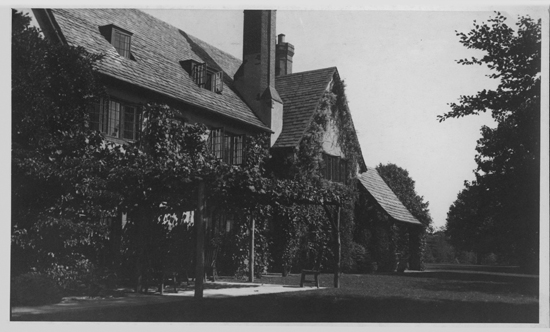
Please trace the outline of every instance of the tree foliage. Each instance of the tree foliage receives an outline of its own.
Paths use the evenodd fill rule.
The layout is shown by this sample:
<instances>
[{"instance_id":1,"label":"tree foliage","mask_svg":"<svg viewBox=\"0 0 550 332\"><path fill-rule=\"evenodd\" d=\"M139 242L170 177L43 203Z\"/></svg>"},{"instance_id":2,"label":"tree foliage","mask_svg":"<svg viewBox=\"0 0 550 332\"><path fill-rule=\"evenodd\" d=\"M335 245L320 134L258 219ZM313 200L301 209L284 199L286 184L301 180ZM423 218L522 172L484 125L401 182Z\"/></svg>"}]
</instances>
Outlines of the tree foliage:
<instances>
[{"instance_id":1,"label":"tree foliage","mask_svg":"<svg viewBox=\"0 0 550 332\"><path fill-rule=\"evenodd\" d=\"M409 175L408 171L392 163L386 165L380 164L376 167L377 171L397 197L412 215L421 222L424 227L422 228L399 224L392 225L390 228L390 237L394 244L392 246L401 257L409 257L409 268L415 270L424 270L424 256L426 245L426 231L433 232L432 219L428 208L429 203L424 201L423 196L419 196L415 189L415 182Z\"/></svg>"},{"instance_id":2,"label":"tree foliage","mask_svg":"<svg viewBox=\"0 0 550 332\"><path fill-rule=\"evenodd\" d=\"M540 124L540 90L541 42L540 21L527 17L519 17L515 28L508 26L504 15L497 14L485 23L474 23L474 27L469 33L457 33L461 43L468 48L483 51L484 57L458 60L461 65L486 65L492 72L488 77L498 80L499 84L495 90L483 90L472 96L461 96L458 103L450 103L451 111L439 117L439 121L490 111L497 125L494 129L483 125L476 149L476 180L466 186L449 212L448 221L448 234L457 241L466 243L466 239L459 240L461 234L457 229L469 229L467 233L478 234L492 234L478 238L486 247L521 264L524 268L535 271L538 265L539 200ZM468 196L479 195L483 205ZM468 217L473 214L478 215L474 220ZM458 228L458 223L466 223Z\"/></svg>"},{"instance_id":3,"label":"tree foliage","mask_svg":"<svg viewBox=\"0 0 550 332\"><path fill-rule=\"evenodd\" d=\"M102 95L103 90L93 70L94 63L102 56L90 54L81 48L50 44L43 39L37 29L29 26L30 18L14 10L12 14L12 242L12 265L14 273L28 271L28 267L47 268L54 264L69 265L81 260L88 246L97 243L103 231L101 226L87 223L78 217L78 209L68 208L73 199L70 193L73 189L75 178L83 179L87 177L85 167L77 168L75 164L91 166L87 153L90 146L97 146L102 138L88 129L88 109Z\"/></svg>"},{"instance_id":4,"label":"tree foliage","mask_svg":"<svg viewBox=\"0 0 550 332\"><path fill-rule=\"evenodd\" d=\"M490 204L487 200L487 195L483 195L483 188L474 184L466 182L465 187L458 195L457 199L449 209L446 226L446 233L450 244L458 251L470 251L476 253L479 258L491 252L494 247L494 243L495 237L493 233L494 226L492 219L487 218L487 214L482 211L489 208Z\"/></svg>"},{"instance_id":5,"label":"tree foliage","mask_svg":"<svg viewBox=\"0 0 550 332\"><path fill-rule=\"evenodd\" d=\"M432 229L432 219L429 210L429 203L424 201L424 197L418 195L415 189L415 182L409 175L408 171L394 164L389 163L385 165L380 164L375 168L391 190L395 193L397 197L410 212L417 219L428 229Z\"/></svg>"}]
</instances>

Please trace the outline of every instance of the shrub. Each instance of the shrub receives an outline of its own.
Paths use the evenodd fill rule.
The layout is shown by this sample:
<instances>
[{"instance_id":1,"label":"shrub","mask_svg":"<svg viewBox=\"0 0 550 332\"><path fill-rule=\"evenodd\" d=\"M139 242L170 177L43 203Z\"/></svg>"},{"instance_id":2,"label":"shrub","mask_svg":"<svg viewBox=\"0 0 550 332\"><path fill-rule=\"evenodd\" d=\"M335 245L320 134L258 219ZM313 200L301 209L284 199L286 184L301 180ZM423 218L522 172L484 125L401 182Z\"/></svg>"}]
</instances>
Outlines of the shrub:
<instances>
[{"instance_id":1,"label":"shrub","mask_svg":"<svg viewBox=\"0 0 550 332\"><path fill-rule=\"evenodd\" d=\"M372 259L370 254L367 249L363 246L357 243L352 241L349 246L349 252L347 255L343 255L342 264L342 268L343 272L350 273L357 273L372 272Z\"/></svg>"},{"instance_id":2,"label":"shrub","mask_svg":"<svg viewBox=\"0 0 550 332\"><path fill-rule=\"evenodd\" d=\"M53 280L54 280L61 289L65 295L87 295L86 291L92 280L93 263L92 265L89 260L85 259L75 260L71 265L52 264L52 266L44 272Z\"/></svg>"},{"instance_id":3,"label":"shrub","mask_svg":"<svg viewBox=\"0 0 550 332\"><path fill-rule=\"evenodd\" d=\"M15 306L20 305L41 305L61 302L62 297L61 293L55 281L44 275L39 273L27 273L16 277L12 280L11 291L11 304Z\"/></svg>"}]
</instances>

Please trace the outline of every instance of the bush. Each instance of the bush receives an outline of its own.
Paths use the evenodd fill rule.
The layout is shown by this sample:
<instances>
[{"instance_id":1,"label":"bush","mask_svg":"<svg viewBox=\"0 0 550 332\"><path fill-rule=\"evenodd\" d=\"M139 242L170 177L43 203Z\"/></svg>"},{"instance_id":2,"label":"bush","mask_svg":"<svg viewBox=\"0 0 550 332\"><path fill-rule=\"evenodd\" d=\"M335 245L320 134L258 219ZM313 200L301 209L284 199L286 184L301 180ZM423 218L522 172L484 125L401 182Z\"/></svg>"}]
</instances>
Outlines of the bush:
<instances>
[{"instance_id":1,"label":"bush","mask_svg":"<svg viewBox=\"0 0 550 332\"><path fill-rule=\"evenodd\" d=\"M92 280L93 265L87 259L80 259L82 260L77 260L70 265L52 264L45 272L50 278L56 282L65 295L87 295L86 291Z\"/></svg>"},{"instance_id":2,"label":"bush","mask_svg":"<svg viewBox=\"0 0 550 332\"><path fill-rule=\"evenodd\" d=\"M359 273L372 272L372 259L370 254L367 249L363 246L357 243L352 241L349 246L349 252L347 255L343 255L342 264L342 271L346 273Z\"/></svg>"},{"instance_id":3,"label":"bush","mask_svg":"<svg viewBox=\"0 0 550 332\"><path fill-rule=\"evenodd\" d=\"M13 306L22 305L40 305L56 303L60 302L62 298L61 292L55 282L48 277L39 273L27 273L14 278L11 285L11 303Z\"/></svg>"}]
</instances>

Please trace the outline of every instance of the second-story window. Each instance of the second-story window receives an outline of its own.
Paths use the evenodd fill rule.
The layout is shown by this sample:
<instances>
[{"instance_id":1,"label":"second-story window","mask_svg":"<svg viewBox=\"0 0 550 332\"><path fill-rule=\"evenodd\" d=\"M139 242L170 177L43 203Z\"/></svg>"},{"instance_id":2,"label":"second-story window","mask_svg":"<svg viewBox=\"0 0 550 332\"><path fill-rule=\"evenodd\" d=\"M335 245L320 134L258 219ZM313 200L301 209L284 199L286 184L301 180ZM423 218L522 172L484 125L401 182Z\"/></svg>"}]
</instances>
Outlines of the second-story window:
<instances>
[{"instance_id":1,"label":"second-story window","mask_svg":"<svg viewBox=\"0 0 550 332\"><path fill-rule=\"evenodd\" d=\"M92 128L100 131L109 137L130 140L137 140L139 135L140 115L139 110L136 106L110 99L102 99L99 106L92 114L91 119Z\"/></svg>"},{"instance_id":2,"label":"second-story window","mask_svg":"<svg viewBox=\"0 0 550 332\"><path fill-rule=\"evenodd\" d=\"M337 156L333 156L323 153L324 168L322 172L324 178L331 181L335 182L346 183L347 173L347 160L341 158Z\"/></svg>"},{"instance_id":3,"label":"second-story window","mask_svg":"<svg viewBox=\"0 0 550 332\"><path fill-rule=\"evenodd\" d=\"M235 135L224 131L224 128L216 128L211 130L208 140L208 147L211 152L216 158L221 159L228 164L239 165L243 163L244 135Z\"/></svg>"}]
</instances>

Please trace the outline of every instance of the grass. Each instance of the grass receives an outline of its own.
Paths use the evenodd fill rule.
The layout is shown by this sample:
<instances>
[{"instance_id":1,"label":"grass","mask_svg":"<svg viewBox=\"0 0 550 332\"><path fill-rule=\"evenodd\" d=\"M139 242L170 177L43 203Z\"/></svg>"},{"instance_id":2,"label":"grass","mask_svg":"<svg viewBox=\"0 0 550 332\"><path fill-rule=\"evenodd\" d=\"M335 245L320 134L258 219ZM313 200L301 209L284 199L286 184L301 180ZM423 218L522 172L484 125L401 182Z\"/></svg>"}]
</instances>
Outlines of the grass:
<instances>
[{"instance_id":1,"label":"grass","mask_svg":"<svg viewBox=\"0 0 550 332\"><path fill-rule=\"evenodd\" d=\"M475 273L458 273L445 271L398 274L341 275L341 289L332 289L333 275L324 273L320 277L321 287L329 287L321 290L228 298L206 298L199 301L187 297L178 302L117 308L102 308L84 312L70 312L21 318L21 320L76 321L131 321L170 322L175 321L198 322L430 322L453 323L538 323L538 278L509 275L498 275ZM255 281L263 283L299 285L299 274L286 277L271 274Z\"/></svg>"}]
</instances>

